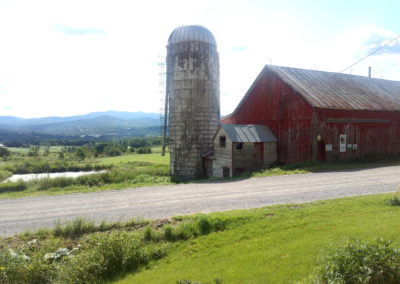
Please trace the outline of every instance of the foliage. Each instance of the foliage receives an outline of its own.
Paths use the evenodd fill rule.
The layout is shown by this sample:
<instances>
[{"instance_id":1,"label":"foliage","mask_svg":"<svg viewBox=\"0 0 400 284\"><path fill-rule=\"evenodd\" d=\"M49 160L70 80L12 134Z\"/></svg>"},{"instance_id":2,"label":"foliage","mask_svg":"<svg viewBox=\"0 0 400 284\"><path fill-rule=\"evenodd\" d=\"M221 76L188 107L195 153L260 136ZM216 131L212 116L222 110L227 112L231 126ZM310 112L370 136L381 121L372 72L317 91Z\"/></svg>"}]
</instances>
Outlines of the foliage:
<instances>
[{"instance_id":1,"label":"foliage","mask_svg":"<svg viewBox=\"0 0 400 284\"><path fill-rule=\"evenodd\" d=\"M82 171L102 170L111 168L111 165L95 164L79 164L71 162L63 161L57 161L53 162L49 161L42 161L40 160L36 161L26 160L28 161L19 162L5 166L4 169L15 174L41 173L45 173L64 172L71 171L75 172Z\"/></svg>"},{"instance_id":2,"label":"foliage","mask_svg":"<svg viewBox=\"0 0 400 284\"><path fill-rule=\"evenodd\" d=\"M400 184L397 188L397 190L393 197L387 200L386 202L388 205L395 206L400 206L400 197L398 197L398 196L400 192Z\"/></svg>"},{"instance_id":3,"label":"foliage","mask_svg":"<svg viewBox=\"0 0 400 284\"><path fill-rule=\"evenodd\" d=\"M42 233L27 233L23 236L14 237L15 243L12 250L9 244L0 242L0 283L101 283L113 279L117 276L127 272L133 272L152 261L164 257L170 249L170 241L176 241L176 239L167 240L164 236L148 225L143 232L139 229L149 224L147 221L131 221L124 223L107 224L106 221L97 226L93 222L80 218L78 218L64 225L57 221L55 230L42 230ZM185 226L193 224L192 238L199 234L194 231L201 232L199 225L199 220L205 220L212 225L212 220L205 216L186 221Z\"/></svg>"},{"instance_id":4,"label":"foliage","mask_svg":"<svg viewBox=\"0 0 400 284\"><path fill-rule=\"evenodd\" d=\"M40 146L31 146L28 153L28 156L35 157L37 157L39 154Z\"/></svg>"},{"instance_id":5,"label":"foliage","mask_svg":"<svg viewBox=\"0 0 400 284\"><path fill-rule=\"evenodd\" d=\"M137 149L136 148L136 153L141 154L148 154L152 153L151 148L149 147L141 147Z\"/></svg>"},{"instance_id":6,"label":"foliage","mask_svg":"<svg viewBox=\"0 0 400 284\"><path fill-rule=\"evenodd\" d=\"M5 147L0 147L0 157L1 157L5 158L10 156L11 154L11 152Z\"/></svg>"},{"instance_id":7,"label":"foliage","mask_svg":"<svg viewBox=\"0 0 400 284\"><path fill-rule=\"evenodd\" d=\"M13 174L11 172L6 170L1 170L0 168L0 182L4 181L5 180Z\"/></svg>"},{"instance_id":8,"label":"foliage","mask_svg":"<svg viewBox=\"0 0 400 284\"><path fill-rule=\"evenodd\" d=\"M76 238L89 233L95 232L97 229L94 223L83 218L77 218L70 222L69 222L64 226L62 226L59 220L56 223L56 225L54 231L54 235L59 237L61 236L65 238Z\"/></svg>"},{"instance_id":9,"label":"foliage","mask_svg":"<svg viewBox=\"0 0 400 284\"><path fill-rule=\"evenodd\" d=\"M27 189L28 188L27 183L22 181L17 181L19 182L8 182L0 184L0 193L4 192L8 192L23 191Z\"/></svg>"},{"instance_id":10,"label":"foliage","mask_svg":"<svg viewBox=\"0 0 400 284\"><path fill-rule=\"evenodd\" d=\"M379 238L373 243L369 243L364 241L352 239L343 246L334 249L325 256L321 263L317 278L318 283L378 283L400 283L400 250L395 248L390 247L391 242Z\"/></svg>"},{"instance_id":11,"label":"foliage","mask_svg":"<svg viewBox=\"0 0 400 284\"><path fill-rule=\"evenodd\" d=\"M80 254L79 257L72 258L67 268L68 273L65 273L66 281L74 283L97 283L111 279L119 274L128 271L134 271L138 268L146 264L151 260L163 257L167 252L168 245L161 243L150 243L144 244L131 233L123 232L113 232L109 234L96 234L89 236L85 244L85 251Z\"/></svg>"},{"instance_id":12,"label":"foliage","mask_svg":"<svg viewBox=\"0 0 400 284\"><path fill-rule=\"evenodd\" d=\"M102 283L128 271L132 272L145 265L152 260L158 259L166 255L169 245L163 242L157 243L143 243L134 232L115 231L111 232L90 234L79 240L79 244L70 241L71 248L55 248L65 242L69 243L67 239L60 240L50 235L41 240L35 239L16 249L4 248L0 249L0 283Z\"/></svg>"}]
</instances>

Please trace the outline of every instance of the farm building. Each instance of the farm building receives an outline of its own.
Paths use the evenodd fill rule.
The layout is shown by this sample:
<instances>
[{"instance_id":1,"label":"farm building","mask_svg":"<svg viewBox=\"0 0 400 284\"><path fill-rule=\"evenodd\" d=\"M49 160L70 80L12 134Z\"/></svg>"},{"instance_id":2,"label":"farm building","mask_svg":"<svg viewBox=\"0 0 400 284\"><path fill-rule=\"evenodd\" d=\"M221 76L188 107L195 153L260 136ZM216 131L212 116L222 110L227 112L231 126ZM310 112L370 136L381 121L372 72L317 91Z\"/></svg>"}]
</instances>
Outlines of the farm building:
<instances>
[{"instance_id":1,"label":"farm building","mask_svg":"<svg viewBox=\"0 0 400 284\"><path fill-rule=\"evenodd\" d=\"M225 177L229 177L260 168L268 167L272 163L276 161L277 157L277 139L268 127L264 125L248 125L222 124L218 129L214 139L214 152L204 155L206 171L208 176Z\"/></svg>"},{"instance_id":2,"label":"farm building","mask_svg":"<svg viewBox=\"0 0 400 284\"><path fill-rule=\"evenodd\" d=\"M234 144L246 141L234 140L227 129L231 130L238 125L263 125L268 127L277 140L277 159L284 163L312 160L326 161L343 160L374 154L394 154L400 152L400 82L336 73L266 65L232 114L225 117L220 121L224 124L219 130L219 134L215 138L225 130L225 136L233 142L232 147L236 148ZM215 162L224 157L219 147L214 145L214 171L213 175L220 175L217 171L223 171L223 165ZM230 169L235 174L235 168L230 165ZM265 141L254 141L254 143Z\"/></svg>"}]
</instances>

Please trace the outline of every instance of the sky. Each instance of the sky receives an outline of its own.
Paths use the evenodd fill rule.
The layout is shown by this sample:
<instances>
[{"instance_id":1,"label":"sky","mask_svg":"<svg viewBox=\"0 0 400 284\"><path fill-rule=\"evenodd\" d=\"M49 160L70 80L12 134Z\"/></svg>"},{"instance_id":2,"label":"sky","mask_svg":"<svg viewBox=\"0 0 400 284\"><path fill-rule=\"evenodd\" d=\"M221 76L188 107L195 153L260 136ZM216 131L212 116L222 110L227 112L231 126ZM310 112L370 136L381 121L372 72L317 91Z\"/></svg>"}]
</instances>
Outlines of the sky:
<instances>
[{"instance_id":1,"label":"sky","mask_svg":"<svg viewBox=\"0 0 400 284\"><path fill-rule=\"evenodd\" d=\"M231 113L266 64L336 72L340 72L389 42L387 46L348 69L344 73L366 76L371 65L373 77L400 81L400 39L390 42L400 34L399 16L400 1L338 0L333 1L307 0L200 0L148 0L144 1L130 0L0 0L0 116L16 116L26 118L53 116L67 116L107 110L157 112L162 108L163 87L160 64L165 60L167 40L171 32L178 26L196 24L206 26L215 36L220 57L220 81L221 111L222 115Z\"/></svg>"}]
</instances>

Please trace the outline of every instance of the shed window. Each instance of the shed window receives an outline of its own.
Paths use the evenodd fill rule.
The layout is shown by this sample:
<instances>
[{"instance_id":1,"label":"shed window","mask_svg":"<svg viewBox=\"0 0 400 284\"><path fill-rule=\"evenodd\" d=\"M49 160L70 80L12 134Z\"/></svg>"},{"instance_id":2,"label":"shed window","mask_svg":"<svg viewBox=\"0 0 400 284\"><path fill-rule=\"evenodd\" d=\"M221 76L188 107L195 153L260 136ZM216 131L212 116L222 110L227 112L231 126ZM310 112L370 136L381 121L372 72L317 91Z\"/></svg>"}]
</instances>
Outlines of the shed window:
<instances>
[{"instance_id":1,"label":"shed window","mask_svg":"<svg viewBox=\"0 0 400 284\"><path fill-rule=\"evenodd\" d=\"M220 148L221 147L226 147L226 137L224 136L220 136L219 141Z\"/></svg>"},{"instance_id":2,"label":"shed window","mask_svg":"<svg viewBox=\"0 0 400 284\"><path fill-rule=\"evenodd\" d=\"M243 143L241 142L236 144L236 149L241 150L243 149Z\"/></svg>"}]
</instances>

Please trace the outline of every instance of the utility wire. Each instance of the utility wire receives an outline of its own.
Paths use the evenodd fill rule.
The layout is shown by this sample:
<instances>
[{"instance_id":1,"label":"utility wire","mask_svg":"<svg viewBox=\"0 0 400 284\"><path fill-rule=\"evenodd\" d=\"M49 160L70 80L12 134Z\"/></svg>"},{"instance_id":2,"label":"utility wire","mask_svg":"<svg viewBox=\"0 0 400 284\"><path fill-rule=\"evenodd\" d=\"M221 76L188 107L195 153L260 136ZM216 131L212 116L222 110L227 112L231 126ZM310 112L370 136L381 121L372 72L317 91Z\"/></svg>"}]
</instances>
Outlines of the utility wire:
<instances>
[{"instance_id":1,"label":"utility wire","mask_svg":"<svg viewBox=\"0 0 400 284\"><path fill-rule=\"evenodd\" d=\"M387 46L391 43L399 39L400 38L400 34L393 39L388 42L384 45L378 48L364 57L359 60L346 68L339 72L340 73L341 73L347 70L356 65L367 58L381 50Z\"/></svg>"},{"instance_id":2,"label":"utility wire","mask_svg":"<svg viewBox=\"0 0 400 284\"><path fill-rule=\"evenodd\" d=\"M383 72L384 71L385 71L394 67L400 63L398 62L395 63L390 65L385 67L385 68L382 69L378 71L373 73L372 75L378 74Z\"/></svg>"}]
</instances>

